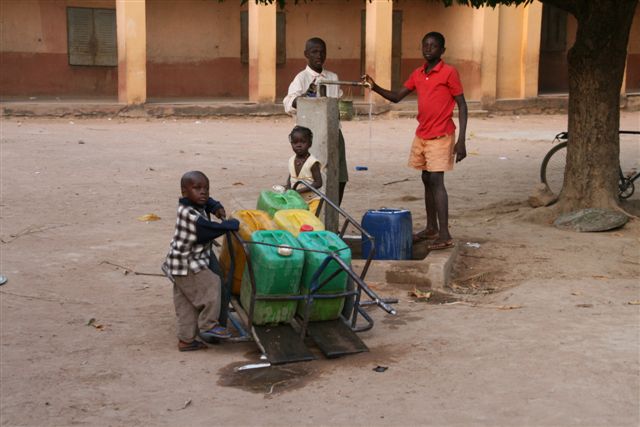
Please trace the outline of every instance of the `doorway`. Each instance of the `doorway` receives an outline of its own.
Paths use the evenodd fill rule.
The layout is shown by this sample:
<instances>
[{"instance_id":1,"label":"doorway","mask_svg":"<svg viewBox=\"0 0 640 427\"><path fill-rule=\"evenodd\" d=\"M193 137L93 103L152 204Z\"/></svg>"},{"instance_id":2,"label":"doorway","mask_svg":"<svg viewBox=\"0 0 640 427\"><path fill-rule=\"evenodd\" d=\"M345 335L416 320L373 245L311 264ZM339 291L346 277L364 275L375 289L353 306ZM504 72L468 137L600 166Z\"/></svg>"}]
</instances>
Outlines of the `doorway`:
<instances>
[{"instance_id":1,"label":"doorway","mask_svg":"<svg viewBox=\"0 0 640 427\"><path fill-rule=\"evenodd\" d=\"M569 92L567 55L568 47L567 29L569 20L568 13L553 6L547 4L543 4L540 50L538 90L538 94L563 94Z\"/></svg>"}]
</instances>

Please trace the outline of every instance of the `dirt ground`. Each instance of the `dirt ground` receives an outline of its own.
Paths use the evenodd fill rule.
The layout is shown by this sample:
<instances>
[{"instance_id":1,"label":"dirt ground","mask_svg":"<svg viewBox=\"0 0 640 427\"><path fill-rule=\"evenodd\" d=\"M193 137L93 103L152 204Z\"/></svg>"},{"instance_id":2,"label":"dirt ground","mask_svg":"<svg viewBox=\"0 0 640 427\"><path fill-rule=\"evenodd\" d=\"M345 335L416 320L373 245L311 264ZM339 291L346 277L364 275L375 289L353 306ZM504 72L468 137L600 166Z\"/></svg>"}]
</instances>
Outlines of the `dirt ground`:
<instances>
[{"instance_id":1,"label":"dirt ground","mask_svg":"<svg viewBox=\"0 0 640 427\"><path fill-rule=\"evenodd\" d=\"M333 425L636 426L640 424L640 282L640 221L632 218L623 229L600 233L573 233L530 222L527 199L538 180L539 165L555 134L566 129L565 115L471 118L468 127L468 158L447 174L452 232L460 248L451 291L460 304L430 304L414 301L407 294L411 286L374 285L381 295L399 298L396 318L374 309L375 327L362 335L371 352L332 360L322 359L238 375L233 367L259 360L253 343L219 345L198 353L178 353L170 284L165 278L141 273L158 274L173 231L181 173L200 168L211 178L213 194L228 210L254 208L258 192L284 180L290 149L286 136L294 123L288 118L160 120L1 120L1 271L9 280L0 289L0 425L53 425ZM343 207L357 219L369 208L390 207L411 209L415 228L425 225L420 175L404 166L416 121L409 119L376 118L371 125L365 120L343 123L351 177ZM639 167L640 142L626 141L622 145L624 168ZM622 113L622 128L640 129L638 113ZM635 195L625 209L639 214L640 199ZM145 223L136 218L153 212L161 220ZM356 164L369 166L366 172L354 171Z\"/></svg>"}]
</instances>

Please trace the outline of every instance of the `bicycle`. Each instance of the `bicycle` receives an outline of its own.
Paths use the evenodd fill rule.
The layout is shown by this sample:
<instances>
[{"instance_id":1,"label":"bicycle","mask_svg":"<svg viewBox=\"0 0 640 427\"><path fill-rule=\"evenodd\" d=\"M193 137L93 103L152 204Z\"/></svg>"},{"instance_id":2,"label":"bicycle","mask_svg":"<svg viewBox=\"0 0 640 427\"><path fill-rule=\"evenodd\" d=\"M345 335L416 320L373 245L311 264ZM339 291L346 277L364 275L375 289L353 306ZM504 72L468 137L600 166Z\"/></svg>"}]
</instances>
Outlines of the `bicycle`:
<instances>
[{"instance_id":1,"label":"bicycle","mask_svg":"<svg viewBox=\"0 0 640 427\"><path fill-rule=\"evenodd\" d=\"M546 184L553 193L558 195L562 189L566 164L566 149L569 136L567 132L559 132L554 139L554 144L557 140L559 143L553 147L549 151L545 156L541 164L540 175L541 182ZM640 172L632 172L625 177L620 166L619 171L618 193L619 199L626 199L632 196L635 190L634 182L640 177ZM640 135L640 131L630 131L620 130L618 134L623 134Z\"/></svg>"}]
</instances>

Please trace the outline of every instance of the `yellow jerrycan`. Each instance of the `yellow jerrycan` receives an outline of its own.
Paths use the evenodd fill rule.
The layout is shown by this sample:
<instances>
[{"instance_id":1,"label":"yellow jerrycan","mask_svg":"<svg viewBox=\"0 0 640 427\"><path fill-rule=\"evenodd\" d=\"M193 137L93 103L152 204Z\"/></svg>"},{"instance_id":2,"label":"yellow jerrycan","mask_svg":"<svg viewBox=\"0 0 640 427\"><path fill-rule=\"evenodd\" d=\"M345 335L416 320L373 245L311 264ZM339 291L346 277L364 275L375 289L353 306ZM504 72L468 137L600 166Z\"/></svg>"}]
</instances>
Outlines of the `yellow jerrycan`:
<instances>
[{"instance_id":1,"label":"yellow jerrycan","mask_svg":"<svg viewBox=\"0 0 640 427\"><path fill-rule=\"evenodd\" d=\"M264 210L239 210L231 213L231 218L236 218L239 222L239 234L243 240L250 241L252 233L259 230L275 230L279 228ZM238 241L232 238L234 253L234 267L232 288L232 292L235 296L240 294L243 273L245 269L246 259L245 254ZM223 271L228 271L230 264L230 254L226 238L222 248L219 261Z\"/></svg>"},{"instance_id":2,"label":"yellow jerrycan","mask_svg":"<svg viewBox=\"0 0 640 427\"><path fill-rule=\"evenodd\" d=\"M279 229L286 230L293 234L297 238L304 225L305 226L303 231L317 231L326 230L321 220L308 210L298 209L286 209L275 212L273 219Z\"/></svg>"}]
</instances>

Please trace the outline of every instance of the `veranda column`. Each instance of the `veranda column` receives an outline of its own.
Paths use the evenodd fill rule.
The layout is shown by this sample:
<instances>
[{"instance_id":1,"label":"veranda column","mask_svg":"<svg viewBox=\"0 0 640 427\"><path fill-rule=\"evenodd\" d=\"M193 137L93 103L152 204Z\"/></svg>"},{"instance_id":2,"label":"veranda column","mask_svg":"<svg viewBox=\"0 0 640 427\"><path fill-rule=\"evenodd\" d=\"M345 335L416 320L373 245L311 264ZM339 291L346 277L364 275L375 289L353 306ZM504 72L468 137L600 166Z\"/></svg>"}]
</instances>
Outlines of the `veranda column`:
<instances>
[{"instance_id":1,"label":"veranda column","mask_svg":"<svg viewBox=\"0 0 640 427\"><path fill-rule=\"evenodd\" d=\"M118 59L118 98L120 103L131 104L140 104L146 102L146 33L145 0L116 0L117 37Z\"/></svg>"},{"instance_id":2,"label":"veranda column","mask_svg":"<svg viewBox=\"0 0 640 427\"><path fill-rule=\"evenodd\" d=\"M481 105L486 108L496 103L497 94L498 45L499 21L500 6L496 6L496 8L484 7L477 11L480 21L479 32L481 36L481 92Z\"/></svg>"},{"instance_id":3,"label":"veranda column","mask_svg":"<svg viewBox=\"0 0 640 427\"><path fill-rule=\"evenodd\" d=\"M268 5L258 4L253 0L249 0L248 5L249 27L249 97L250 101L269 103L275 101L276 87L276 2Z\"/></svg>"},{"instance_id":4,"label":"veranda column","mask_svg":"<svg viewBox=\"0 0 640 427\"><path fill-rule=\"evenodd\" d=\"M534 2L524 7L523 16L522 45L522 71L520 96L525 99L537 97L538 93L538 83L540 48L542 17L542 3L538 2Z\"/></svg>"},{"instance_id":5,"label":"veranda column","mask_svg":"<svg viewBox=\"0 0 640 427\"><path fill-rule=\"evenodd\" d=\"M371 75L379 86L389 89L391 88L392 67L392 34L393 12L393 2L388 0L372 0L366 2L366 34L365 69L367 74ZM379 103L387 102L383 98L374 93L374 102Z\"/></svg>"}]
</instances>

